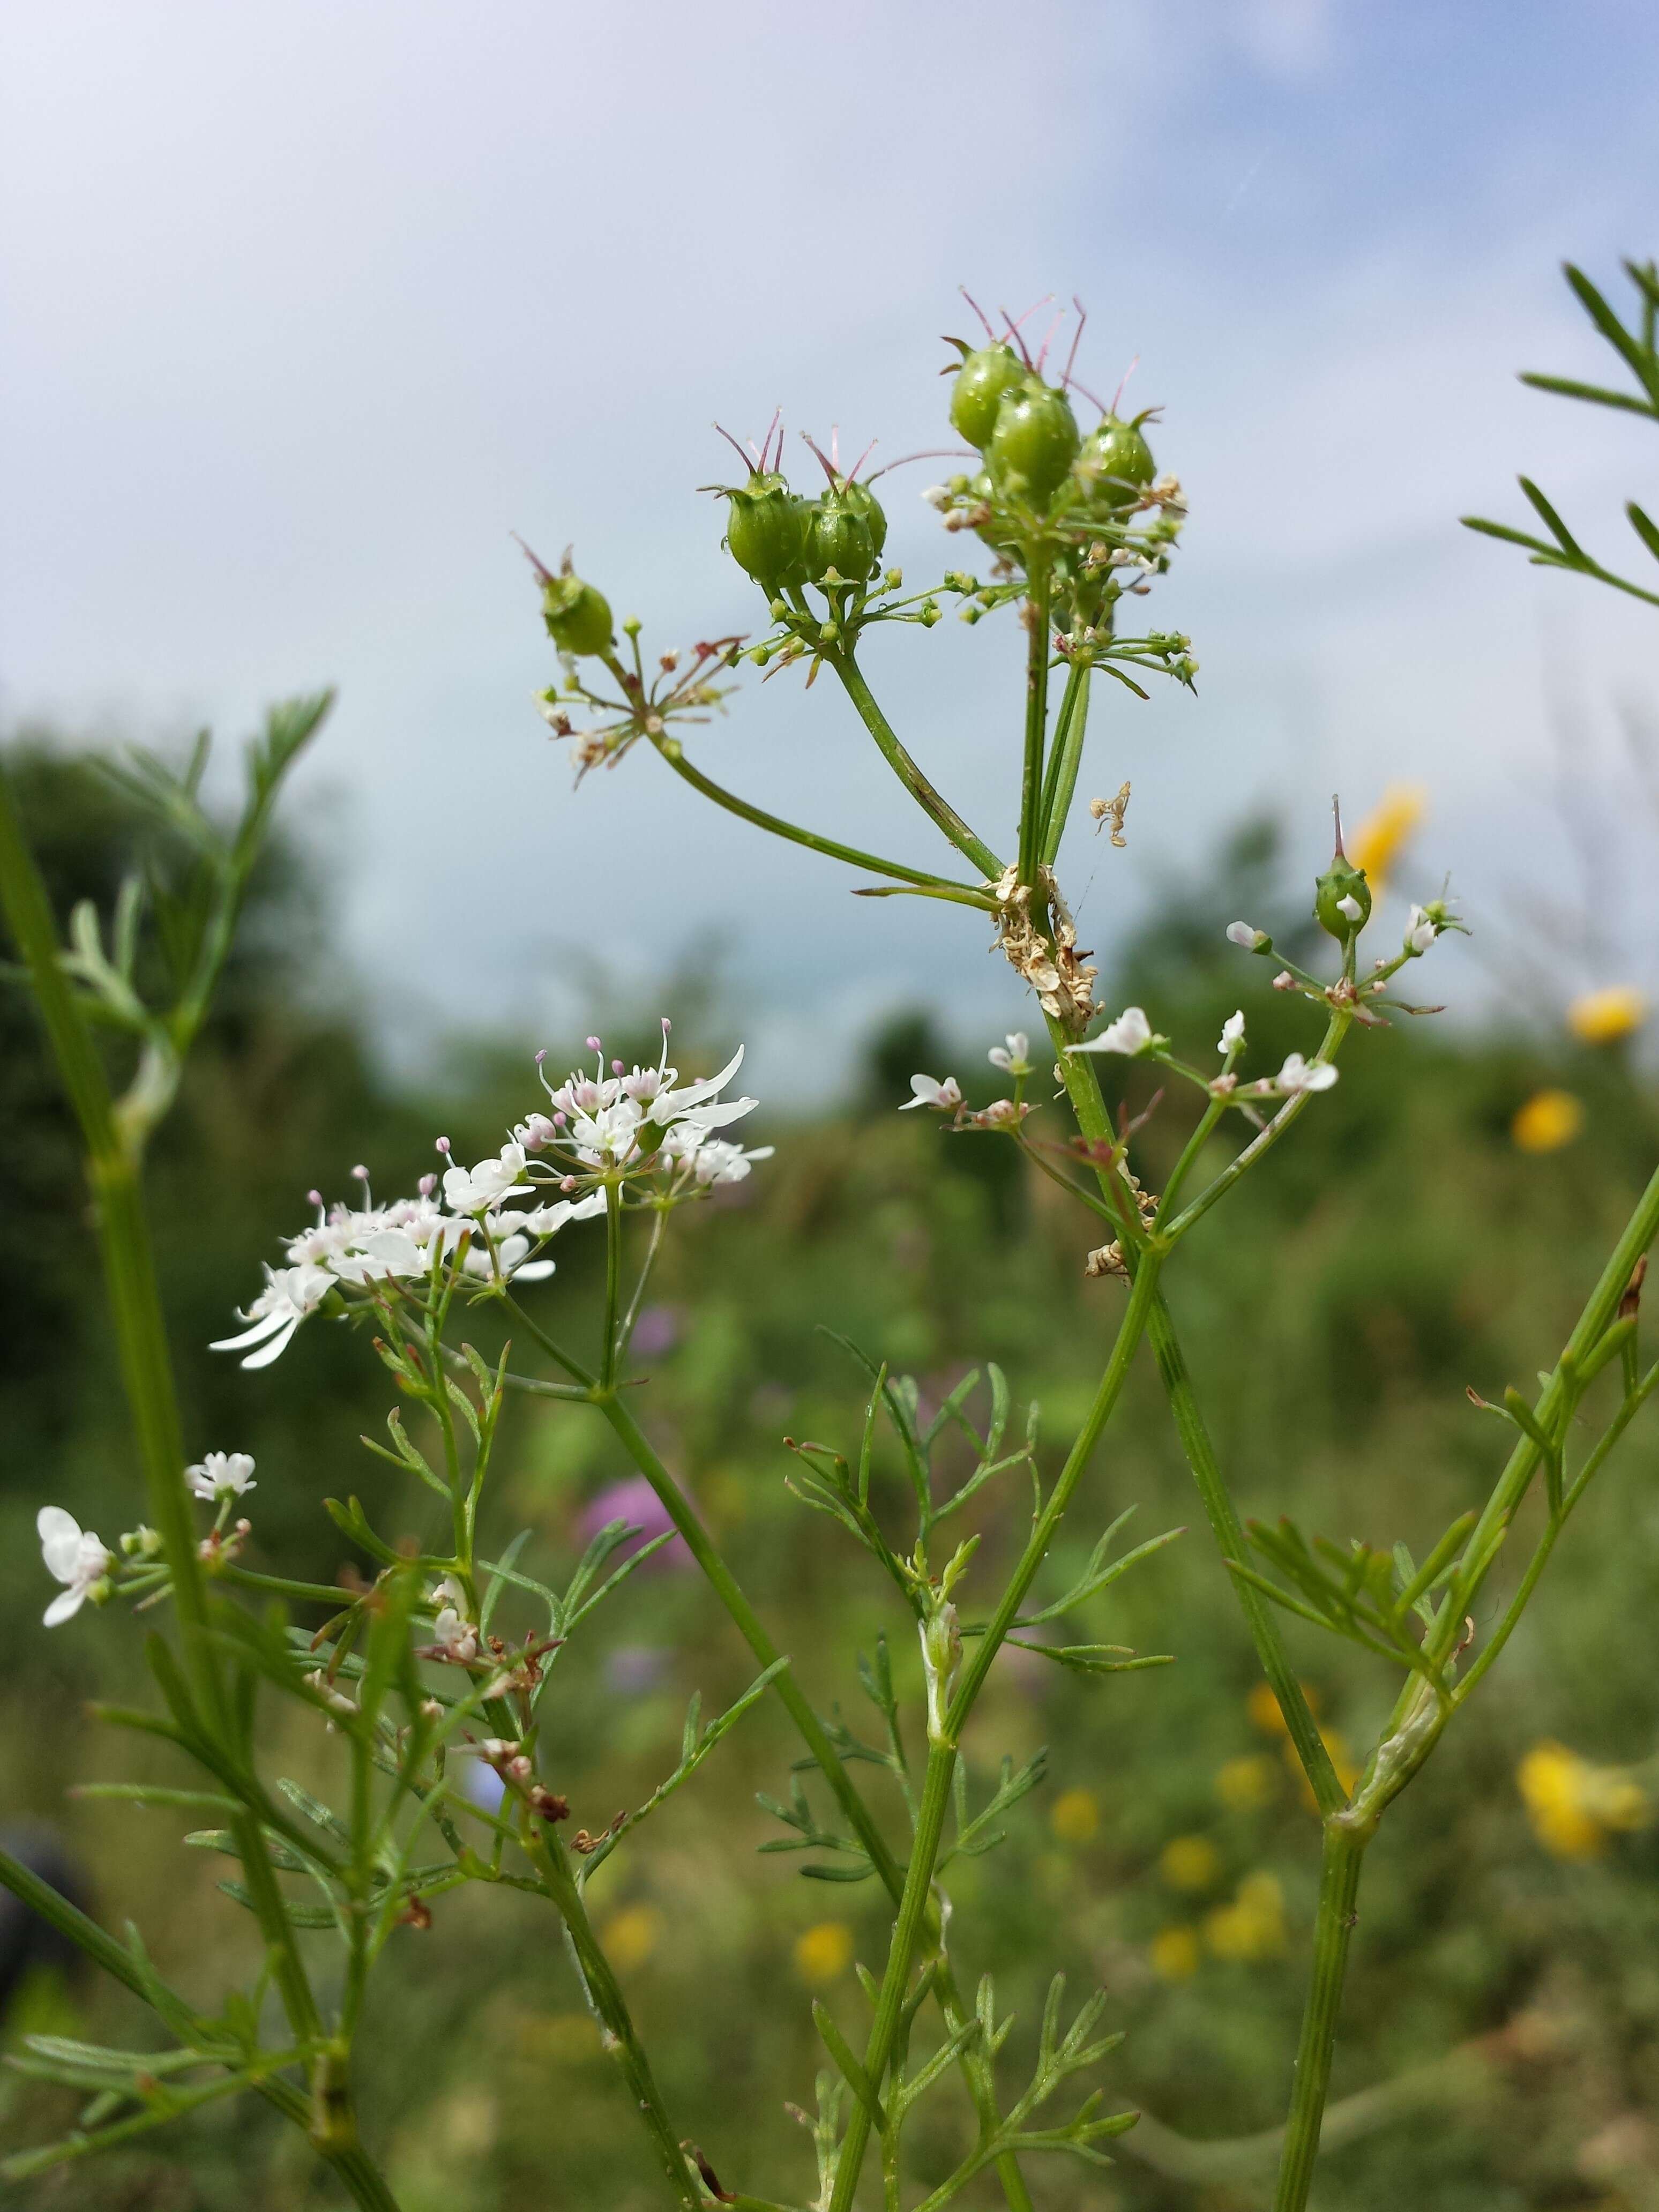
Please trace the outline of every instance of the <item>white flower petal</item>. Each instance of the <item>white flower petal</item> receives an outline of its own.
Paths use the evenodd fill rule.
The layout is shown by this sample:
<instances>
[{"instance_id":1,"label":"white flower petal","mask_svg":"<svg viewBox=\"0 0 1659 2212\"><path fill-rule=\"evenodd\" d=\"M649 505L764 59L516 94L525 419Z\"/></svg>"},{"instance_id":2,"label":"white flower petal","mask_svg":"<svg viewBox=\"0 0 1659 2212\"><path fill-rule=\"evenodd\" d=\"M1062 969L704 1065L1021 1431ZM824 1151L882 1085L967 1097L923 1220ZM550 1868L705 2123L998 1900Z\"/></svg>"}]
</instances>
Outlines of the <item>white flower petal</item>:
<instances>
[{"instance_id":1,"label":"white flower petal","mask_svg":"<svg viewBox=\"0 0 1659 2212\"><path fill-rule=\"evenodd\" d=\"M210 1342L208 1348L218 1351L235 1352L258 1343L288 1326L290 1316L278 1311L263 1316L251 1327L236 1336Z\"/></svg>"},{"instance_id":2,"label":"white flower petal","mask_svg":"<svg viewBox=\"0 0 1659 2212\"><path fill-rule=\"evenodd\" d=\"M87 1594L85 1588L73 1587L61 1591L49 1604L43 1615L43 1625L49 1627L59 1625L74 1616L82 1607Z\"/></svg>"},{"instance_id":3,"label":"white flower petal","mask_svg":"<svg viewBox=\"0 0 1659 2212\"><path fill-rule=\"evenodd\" d=\"M45 1565L55 1578L63 1583L73 1582L80 1562L82 1531L74 1517L59 1506L41 1507L37 1516L37 1529Z\"/></svg>"},{"instance_id":4,"label":"white flower petal","mask_svg":"<svg viewBox=\"0 0 1659 2212\"><path fill-rule=\"evenodd\" d=\"M245 1370L252 1371L263 1369L274 1362L286 1348L299 1327L301 1316L295 1313L282 1324L278 1333L260 1348L252 1352L239 1363Z\"/></svg>"}]
</instances>

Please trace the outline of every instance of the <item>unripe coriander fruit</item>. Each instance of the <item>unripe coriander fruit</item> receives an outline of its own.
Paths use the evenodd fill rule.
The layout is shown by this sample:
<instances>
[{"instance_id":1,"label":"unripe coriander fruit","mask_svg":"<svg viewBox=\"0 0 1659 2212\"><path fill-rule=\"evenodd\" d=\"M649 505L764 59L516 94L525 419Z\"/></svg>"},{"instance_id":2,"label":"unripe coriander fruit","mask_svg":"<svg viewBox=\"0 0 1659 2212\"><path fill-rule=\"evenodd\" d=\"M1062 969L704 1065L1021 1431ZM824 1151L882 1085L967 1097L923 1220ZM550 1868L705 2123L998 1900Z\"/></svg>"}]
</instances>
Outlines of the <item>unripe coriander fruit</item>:
<instances>
[{"instance_id":1,"label":"unripe coriander fruit","mask_svg":"<svg viewBox=\"0 0 1659 2212\"><path fill-rule=\"evenodd\" d=\"M746 485L726 489L729 509L726 545L739 567L773 597L785 584L799 580L806 520L805 503L793 496L781 474L756 472Z\"/></svg>"},{"instance_id":2,"label":"unripe coriander fruit","mask_svg":"<svg viewBox=\"0 0 1659 2212\"><path fill-rule=\"evenodd\" d=\"M543 590L543 611L546 630L560 650L580 655L603 654L611 643L614 623L608 602L596 588L572 574L548 577Z\"/></svg>"},{"instance_id":3,"label":"unripe coriander fruit","mask_svg":"<svg viewBox=\"0 0 1659 2212\"><path fill-rule=\"evenodd\" d=\"M999 492L1024 498L1033 504L1045 503L1068 474L1079 450L1080 437L1068 402L1064 394L1032 374L1003 393L988 453L990 472Z\"/></svg>"},{"instance_id":4,"label":"unripe coriander fruit","mask_svg":"<svg viewBox=\"0 0 1659 2212\"><path fill-rule=\"evenodd\" d=\"M1086 470L1096 502L1108 509L1126 507L1133 504L1139 489L1152 482L1156 466L1150 448L1138 427L1109 413L1084 441L1079 456L1080 469Z\"/></svg>"},{"instance_id":5,"label":"unripe coriander fruit","mask_svg":"<svg viewBox=\"0 0 1659 2212\"><path fill-rule=\"evenodd\" d=\"M837 486L841 496L850 511L862 516L869 529L874 558L878 562L885 544L888 525L884 512L876 496L866 485L849 479Z\"/></svg>"},{"instance_id":6,"label":"unripe coriander fruit","mask_svg":"<svg viewBox=\"0 0 1659 2212\"><path fill-rule=\"evenodd\" d=\"M839 580L853 585L867 580L876 565L876 548L870 521L862 506L871 497L860 486L830 486L808 510L805 553L805 573L810 581L819 585L832 569ZM848 500L848 492L862 494L860 500Z\"/></svg>"},{"instance_id":7,"label":"unripe coriander fruit","mask_svg":"<svg viewBox=\"0 0 1659 2212\"><path fill-rule=\"evenodd\" d=\"M1316 880L1315 917L1328 934L1344 944L1368 921L1373 902L1364 870L1356 868L1339 849L1328 871ZM1344 911L1345 899L1358 912Z\"/></svg>"},{"instance_id":8,"label":"unripe coriander fruit","mask_svg":"<svg viewBox=\"0 0 1659 2212\"><path fill-rule=\"evenodd\" d=\"M1013 349L1006 343L994 343L967 354L952 387L949 412L952 427L970 444L982 452L990 441L997 423L999 405L1004 393L1024 380L1026 372Z\"/></svg>"}]
</instances>

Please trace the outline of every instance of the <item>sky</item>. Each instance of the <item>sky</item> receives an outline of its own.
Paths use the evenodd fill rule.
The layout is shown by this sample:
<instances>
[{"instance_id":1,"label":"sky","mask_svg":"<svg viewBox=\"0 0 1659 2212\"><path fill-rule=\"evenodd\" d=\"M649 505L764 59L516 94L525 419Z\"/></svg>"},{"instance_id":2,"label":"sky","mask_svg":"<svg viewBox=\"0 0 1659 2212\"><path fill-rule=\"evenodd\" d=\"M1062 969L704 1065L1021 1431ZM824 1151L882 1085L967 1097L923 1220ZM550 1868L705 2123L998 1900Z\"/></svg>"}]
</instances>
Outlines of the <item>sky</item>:
<instances>
[{"instance_id":1,"label":"sky","mask_svg":"<svg viewBox=\"0 0 1659 2212\"><path fill-rule=\"evenodd\" d=\"M1330 793L1358 817L1394 783L1423 786L1428 811L1401 885L1433 890L1449 869L1483 936L1440 988L1473 1012L1537 949L1558 988L1658 977L1651 816L1620 758L1626 720L1659 711L1659 616L1459 529L1463 512L1522 520L1516 471L1534 473L1593 544L1639 571L1620 501L1659 502L1650 429L1525 390L1520 368L1605 379L1613 367L1560 280L1568 257L1614 290L1620 256L1659 252L1659 14L1648 0L1166 0L1158 8L1113 0L848 0L830 14L737 0L454 4L452 0L172 0L166 9L58 0L0 21L0 725L173 744L202 723L234 741L274 696L337 683L337 714L296 781L293 817L338 872L341 943L394 1060L415 1066L458 1030L535 1045L651 990L680 955L716 963L770 1087L801 1097L840 1082L856 1041L887 1008L924 1004L963 1036L1020 1019L1019 991L961 910L847 896L854 876L770 842L701 804L643 750L576 789L532 702L556 671L514 533L577 560L655 650L758 623L760 601L721 552L715 422L755 434L780 404L797 427L895 456L946 441L939 334L968 327L958 286L1017 310L1047 292L1086 303L1082 379L1164 409L1153 442L1192 502L1184 547L1146 614L1193 637L1199 690L1100 703L1084 788L1133 787L1127 850L1076 833L1060 872L1102 951L1248 809L1273 808L1310 874L1326 857ZM831 685L751 673L692 757L757 803L927 866L951 857L907 802ZM1019 777L1020 648L1009 622L878 635L870 678L914 752L993 843L1006 842ZM920 497L937 466L886 478L890 551L914 583L962 558ZM1587 910L1607 941L1562 953Z\"/></svg>"}]
</instances>

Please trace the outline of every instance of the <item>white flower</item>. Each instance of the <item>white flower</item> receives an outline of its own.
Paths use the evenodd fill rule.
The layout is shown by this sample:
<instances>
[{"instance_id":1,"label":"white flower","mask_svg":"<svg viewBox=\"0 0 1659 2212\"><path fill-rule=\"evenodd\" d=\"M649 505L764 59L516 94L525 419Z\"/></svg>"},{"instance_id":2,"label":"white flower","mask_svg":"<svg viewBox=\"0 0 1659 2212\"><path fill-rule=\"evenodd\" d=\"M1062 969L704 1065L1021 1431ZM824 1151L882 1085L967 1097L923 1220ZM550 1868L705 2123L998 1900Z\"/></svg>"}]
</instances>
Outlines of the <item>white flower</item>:
<instances>
[{"instance_id":1,"label":"white flower","mask_svg":"<svg viewBox=\"0 0 1659 2212\"><path fill-rule=\"evenodd\" d=\"M1321 1091L1332 1088L1338 1079L1338 1071L1333 1064L1308 1061L1301 1054L1293 1052L1289 1055L1273 1082L1276 1088L1291 1094Z\"/></svg>"},{"instance_id":2,"label":"white flower","mask_svg":"<svg viewBox=\"0 0 1659 2212\"><path fill-rule=\"evenodd\" d=\"M1217 1048L1224 1056L1236 1050L1243 1045L1245 1036L1245 1017L1241 1008L1224 1022Z\"/></svg>"},{"instance_id":3,"label":"white flower","mask_svg":"<svg viewBox=\"0 0 1659 2212\"><path fill-rule=\"evenodd\" d=\"M1067 1048L1073 1053L1112 1054L1135 1056L1145 1051L1153 1042L1153 1031L1144 1011L1139 1006L1130 1006L1095 1038Z\"/></svg>"},{"instance_id":4,"label":"white flower","mask_svg":"<svg viewBox=\"0 0 1659 2212\"><path fill-rule=\"evenodd\" d=\"M740 1046L725 1068L714 1077L676 1089L665 1090L653 1103L650 1118L660 1127L686 1117L695 1109L702 1109L717 1096L738 1069L744 1059L744 1048ZM719 1119L705 1118L705 1126L719 1126L753 1109L759 1101L743 1099L714 1109Z\"/></svg>"},{"instance_id":5,"label":"white flower","mask_svg":"<svg viewBox=\"0 0 1659 2212\"><path fill-rule=\"evenodd\" d=\"M240 1497L257 1486L252 1479L255 1460L246 1453L210 1452L202 1462L185 1468L186 1483L195 1496L210 1501L222 1497Z\"/></svg>"},{"instance_id":6,"label":"white flower","mask_svg":"<svg viewBox=\"0 0 1659 2212\"><path fill-rule=\"evenodd\" d=\"M1435 925L1421 905L1413 904L1410 910L1404 941L1406 951L1419 956L1428 951L1435 941L1437 934Z\"/></svg>"},{"instance_id":7,"label":"white flower","mask_svg":"<svg viewBox=\"0 0 1659 2212\"><path fill-rule=\"evenodd\" d=\"M773 1147L768 1146L746 1151L726 1139L712 1139L699 1145L690 1156L696 1181L702 1186L735 1183L749 1176L752 1162L773 1157Z\"/></svg>"},{"instance_id":8,"label":"white flower","mask_svg":"<svg viewBox=\"0 0 1659 2212\"><path fill-rule=\"evenodd\" d=\"M40 1508L36 1519L44 1563L51 1574L66 1588L46 1607L43 1625L53 1627L73 1617L114 1564L113 1558L94 1532L83 1531L71 1515L58 1506Z\"/></svg>"},{"instance_id":9,"label":"white flower","mask_svg":"<svg viewBox=\"0 0 1659 2212\"><path fill-rule=\"evenodd\" d=\"M601 1186L579 1199L562 1199L533 1210L502 1218L518 1229L539 1238L556 1233L567 1222L587 1219L604 1213L606 1208L606 1193Z\"/></svg>"},{"instance_id":10,"label":"white flower","mask_svg":"<svg viewBox=\"0 0 1659 2212\"><path fill-rule=\"evenodd\" d=\"M1244 949L1254 951L1267 941L1267 933L1240 920L1228 926L1224 933L1228 939Z\"/></svg>"},{"instance_id":11,"label":"white flower","mask_svg":"<svg viewBox=\"0 0 1659 2212\"><path fill-rule=\"evenodd\" d=\"M343 1251L330 1262L331 1272L342 1281L356 1285L374 1280L417 1276L426 1272L427 1258L408 1228L376 1228L362 1238L360 1249Z\"/></svg>"},{"instance_id":12,"label":"white flower","mask_svg":"<svg viewBox=\"0 0 1659 2212\"><path fill-rule=\"evenodd\" d=\"M925 1106L953 1112L963 1104L963 1095L956 1079L948 1076L941 1081L918 1072L911 1077L912 1097L904 1103L898 1110L911 1110Z\"/></svg>"},{"instance_id":13,"label":"white flower","mask_svg":"<svg viewBox=\"0 0 1659 2212\"><path fill-rule=\"evenodd\" d=\"M453 1165L445 1171L443 1183L445 1201L455 1213L475 1214L494 1206L511 1190L525 1188L523 1178L526 1162L525 1146L515 1141L503 1146L498 1156L477 1163L471 1170Z\"/></svg>"},{"instance_id":14,"label":"white flower","mask_svg":"<svg viewBox=\"0 0 1659 2212\"><path fill-rule=\"evenodd\" d=\"M623 1165L636 1158L641 1152L638 1139L643 1119L642 1109L633 1099L623 1097L599 1108L591 1115L578 1112L571 1123L571 1137L578 1160L590 1168Z\"/></svg>"},{"instance_id":15,"label":"white flower","mask_svg":"<svg viewBox=\"0 0 1659 2212\"><path fill-rule=\"evenodd\" d=\"M1003 1071L1012 1073L1018 1068L1023 1071L1026 1067L1029 1048L1029 1038L1025 1033L1015 1032L1007 1035L1005 1046L991 1048L987 1055L991 1065Z\"/></svg>"},{"instance_id":16,"label":"white flower","mask_svg":"<svg viewBox=\"0 0 1659 2212\"><path fill-rule=\"evenodd\" d=\"M947 504L951 496L949 488L942 483L927 487L920 495L924 501L937 509L943 509Z\"/></svg>"},{"instance_id":17,"label":"white flower","mask_svg":"<svg viewBox=\"0 0 1659 2212\"><path fill-rule=\"evenodd\" d=\"M319 1267L302 1265L279 1271L266 1267L267 1287L238 1316L253 1325L239 1335L211 1342L210 1348L219 1351L248 1351L240 1364L246 1370L258 1370L272 1363L286 1347L302 1320L320 1304L333 1285L333 1276Z\"/></svg>"},{"instance_id":18,"label":"white flower","mask_svg":"<svg viewBox=\"0 0 1659 2212\"><path fill-rule=\"evenodd\" d=\"M1358 923L1363 918L1364 910L1358 901L1351 894L1347 894L1337 902L1338 911L1352 922Z\"/></svg>"},{"instance_id":19,"label":"white flower","mask_svg":"<svg viewBox=\"0 0 1659 2212\"><path fill-rule=\"evenodd\" d=\"M447 1576L432 1589L430 1601L438 1607L434 1625L434 1643L445 1658L455 1663L466 1664L477 1656L478 1650L478 1631L465 1615L465 1595L456 1578Z\"/></svg>"}]
</instances>

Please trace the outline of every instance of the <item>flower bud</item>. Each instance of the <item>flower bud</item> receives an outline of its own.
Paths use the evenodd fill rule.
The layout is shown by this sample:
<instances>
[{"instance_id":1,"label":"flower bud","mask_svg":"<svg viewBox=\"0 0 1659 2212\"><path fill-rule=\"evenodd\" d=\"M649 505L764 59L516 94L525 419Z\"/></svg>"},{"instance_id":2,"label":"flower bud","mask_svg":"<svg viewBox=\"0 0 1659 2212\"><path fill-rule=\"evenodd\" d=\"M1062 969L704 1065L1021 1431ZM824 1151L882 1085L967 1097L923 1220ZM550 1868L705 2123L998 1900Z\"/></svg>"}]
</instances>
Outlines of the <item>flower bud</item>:
<instances>
[{"instance_id":1,"label":"flower bud","mask_svg":"<svg viewBox=\"0 0 1659 2212\"><path fill-rule=\"evenodd\" d=\"M951 424L968 443L982 451L987 447L996 428L1000 401L1005 392L1023 382L1026 373L1015 350L1005 343L996 343L966 354L952 387L950 406Z\"/></svg>"},{"instance_id":2,"label":"flower bud","mask_svg":"<svg viewBox=\"0 0 1659 2212\"><path fill-rule=\"evenodd\" d=\"M988 453L991 477L999 493L1020 497L1033 504L1044 504L1070 473L1081 440L1066 394L1030 374L1003 393Z\"/></svg>"},{"instance_id":3,"label":"flower bud","mask_svg":"<svg viewBox=\"0 0 1659 2212\"><path fill-rule=\"evenodd\" d=\"M1328 870L1316 880L1315 916L1323 929L1340 942L1346 943L1362 927L1371 912L1372 899L1364 870L1355 868L1339 847Z\"/></svg>"}]
</instances>

